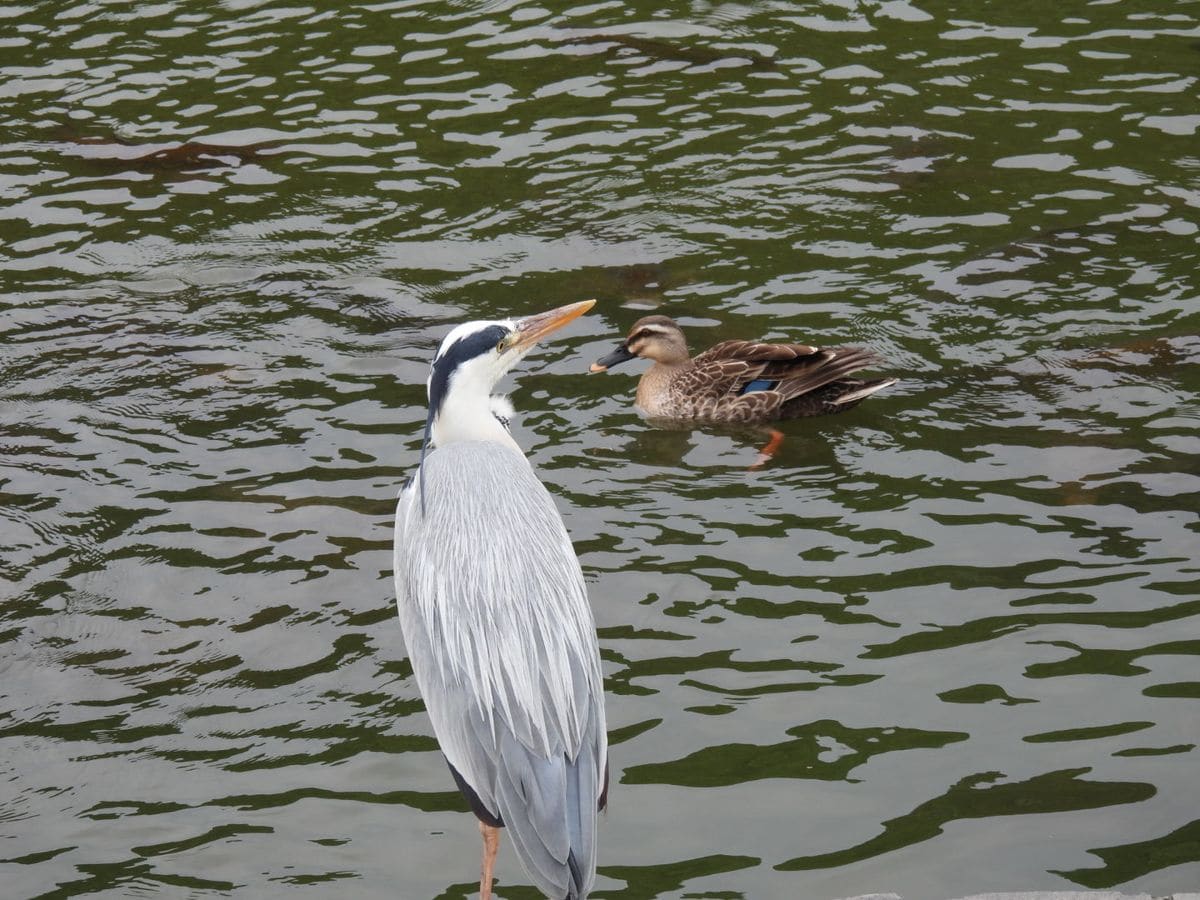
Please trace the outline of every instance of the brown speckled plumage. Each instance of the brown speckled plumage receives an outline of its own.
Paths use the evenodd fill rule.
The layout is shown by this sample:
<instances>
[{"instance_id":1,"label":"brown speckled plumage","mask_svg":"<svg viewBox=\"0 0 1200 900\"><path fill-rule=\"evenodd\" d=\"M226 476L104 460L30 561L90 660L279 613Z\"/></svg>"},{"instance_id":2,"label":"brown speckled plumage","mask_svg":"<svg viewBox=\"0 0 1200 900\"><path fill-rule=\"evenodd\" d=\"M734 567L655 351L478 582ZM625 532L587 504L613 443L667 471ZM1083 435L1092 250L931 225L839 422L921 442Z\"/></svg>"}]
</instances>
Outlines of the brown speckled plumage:
<instances>
[{"instance_id":1,"label":"brown speckled plumage","mask_svg":"<svg viewBox=\"0 0 1200 900\"><path fill-rule=\"evenodd\" d=\"M601 370L637 355L654 361L654 365L642 376L637 389L637 405L650 417L734 424L749 424L834 413L849 409L874 392L896 383L894 378L864 380L847 377L853 373L884 361L871 350L851 347L824 349L798 344L774 344L736 340L722 342L690 359L681 328L667 316L655 315L638 320L617 350L597 362L592 369ZM741 393L754 381L774 382L773 387Z\"/></svg>"}]
</instances>

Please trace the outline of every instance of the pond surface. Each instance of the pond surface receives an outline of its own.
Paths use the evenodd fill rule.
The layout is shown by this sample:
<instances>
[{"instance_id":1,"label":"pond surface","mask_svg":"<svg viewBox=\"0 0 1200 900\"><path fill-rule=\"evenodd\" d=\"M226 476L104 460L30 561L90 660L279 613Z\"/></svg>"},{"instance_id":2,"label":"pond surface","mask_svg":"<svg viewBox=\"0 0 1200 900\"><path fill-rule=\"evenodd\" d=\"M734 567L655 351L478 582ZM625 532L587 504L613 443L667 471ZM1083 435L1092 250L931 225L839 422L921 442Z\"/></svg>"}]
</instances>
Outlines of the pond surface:
<instances>
[{"instance_id":1,"label":"pond surface","mask_svg":"<svg viewBox=\"0 0 1200 900\"><path fill-rule=\"evenodd\" d=\"M394 620L390 547L393 498L418 458L428 359L454 323L533 312L592 296L600 302L507 379L520 415L513 431L559 503L588 577L606 670L614 779L597 898L832 898L883 890L928 900L993 890L1113 888L1160 893L1200 887L1200 294L1198 276L1200 6L1168 0L1063 4L879 3L487 3L71 2L6 3L0 13L0 870L4 896L465 898L477 891L478 836L433 741ZM793 422L774 461L750 473L760 434L656 429L631 407L639 363L593 377L586 370L647 309L679 318L697 349L733 336L874 347L901 382L842 416ZM498 897L533 898L510 847L501 847Z\"/></svg>"}]
</instances>

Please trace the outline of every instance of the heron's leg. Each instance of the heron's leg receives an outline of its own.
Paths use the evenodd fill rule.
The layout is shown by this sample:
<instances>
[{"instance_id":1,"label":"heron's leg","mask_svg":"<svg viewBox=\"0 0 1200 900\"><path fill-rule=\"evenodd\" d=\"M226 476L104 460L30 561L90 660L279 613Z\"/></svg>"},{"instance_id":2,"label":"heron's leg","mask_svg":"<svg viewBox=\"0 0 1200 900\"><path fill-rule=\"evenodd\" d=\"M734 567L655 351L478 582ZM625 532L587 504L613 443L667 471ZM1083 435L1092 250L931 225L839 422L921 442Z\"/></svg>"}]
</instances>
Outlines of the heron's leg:
<instances>
[{"instance_id":1,"label":"heron's leg","mask_svg":"<svg viewBox=\"0 0 1200 900\"><path fill-rule=\"evenodd\" d=\"M494 864L498 849L499 839L499 828L487 824L479 820L479 828L483 841L483 856L481 869L480 900L490 900L492 893L491 889L493 878Z\"/></svg>"},{"instance_id":2,"label":"heron's leg","mask_svg":"<svg viewBox=\"0 0 1200 900\"><path fill-rule=\"evenodd\" d=\"M785 436L783 432L770 427L769 432L770 437L766 445L761 448L754 462L748 468L752 470L759 468L767 463L782 444Z\"/></svg>"}]
</instances>

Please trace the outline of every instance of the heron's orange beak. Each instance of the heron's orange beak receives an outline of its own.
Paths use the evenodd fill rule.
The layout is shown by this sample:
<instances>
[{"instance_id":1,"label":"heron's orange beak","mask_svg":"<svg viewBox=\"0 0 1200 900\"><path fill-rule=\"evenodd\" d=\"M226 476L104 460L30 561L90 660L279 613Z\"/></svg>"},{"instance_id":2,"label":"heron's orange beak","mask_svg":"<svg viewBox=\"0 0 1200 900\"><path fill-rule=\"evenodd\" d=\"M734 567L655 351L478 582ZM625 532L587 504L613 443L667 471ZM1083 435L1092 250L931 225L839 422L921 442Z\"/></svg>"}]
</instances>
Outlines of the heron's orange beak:
<instances>
[{"instance_id":1,"label":"heron's orange beak","mask_svg":"<svg viewBox=\"0 0 1200 900\"><path fill-rule=\"evenodd\" d=\"M512 346L523 349L528 348L545 336L559 329L588 311L597 302L592 299L569 304L546 312L522 318L516 321L518 337Z\"/></svg>"}]
</instances>

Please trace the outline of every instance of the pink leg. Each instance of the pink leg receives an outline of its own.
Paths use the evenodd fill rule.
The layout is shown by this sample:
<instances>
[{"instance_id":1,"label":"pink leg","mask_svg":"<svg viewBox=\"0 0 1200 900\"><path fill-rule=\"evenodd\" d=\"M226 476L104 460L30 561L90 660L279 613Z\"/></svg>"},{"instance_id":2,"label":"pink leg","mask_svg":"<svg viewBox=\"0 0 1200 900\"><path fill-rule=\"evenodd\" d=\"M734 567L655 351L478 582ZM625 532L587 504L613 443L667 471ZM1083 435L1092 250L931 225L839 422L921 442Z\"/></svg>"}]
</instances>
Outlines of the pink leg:
<instances>
[{"instance_id":1,"label":"pink leg","mask_svg":"<svg viewBox=\"0 0 1200 900\"><path fill-rule=\"evenodd\" d=\"M760 450L754 462L749 468L751 470L759 468L767 463L782 444L785 436L781 431L772 428L770 431L770 438L766 445Z\"/></svg>"},{"instance_id":2,"label":"pink leg","mask_svg":"<svg viewBox=\"0 0 1200 900\"><path fill-rule=\"evenodd\" d=\"M494 863L498 852L499 836L499 829L479 821L479 829L484 843L481 873L480 892L480 900L491 900Z\"/></svg>"}]
</instances>

